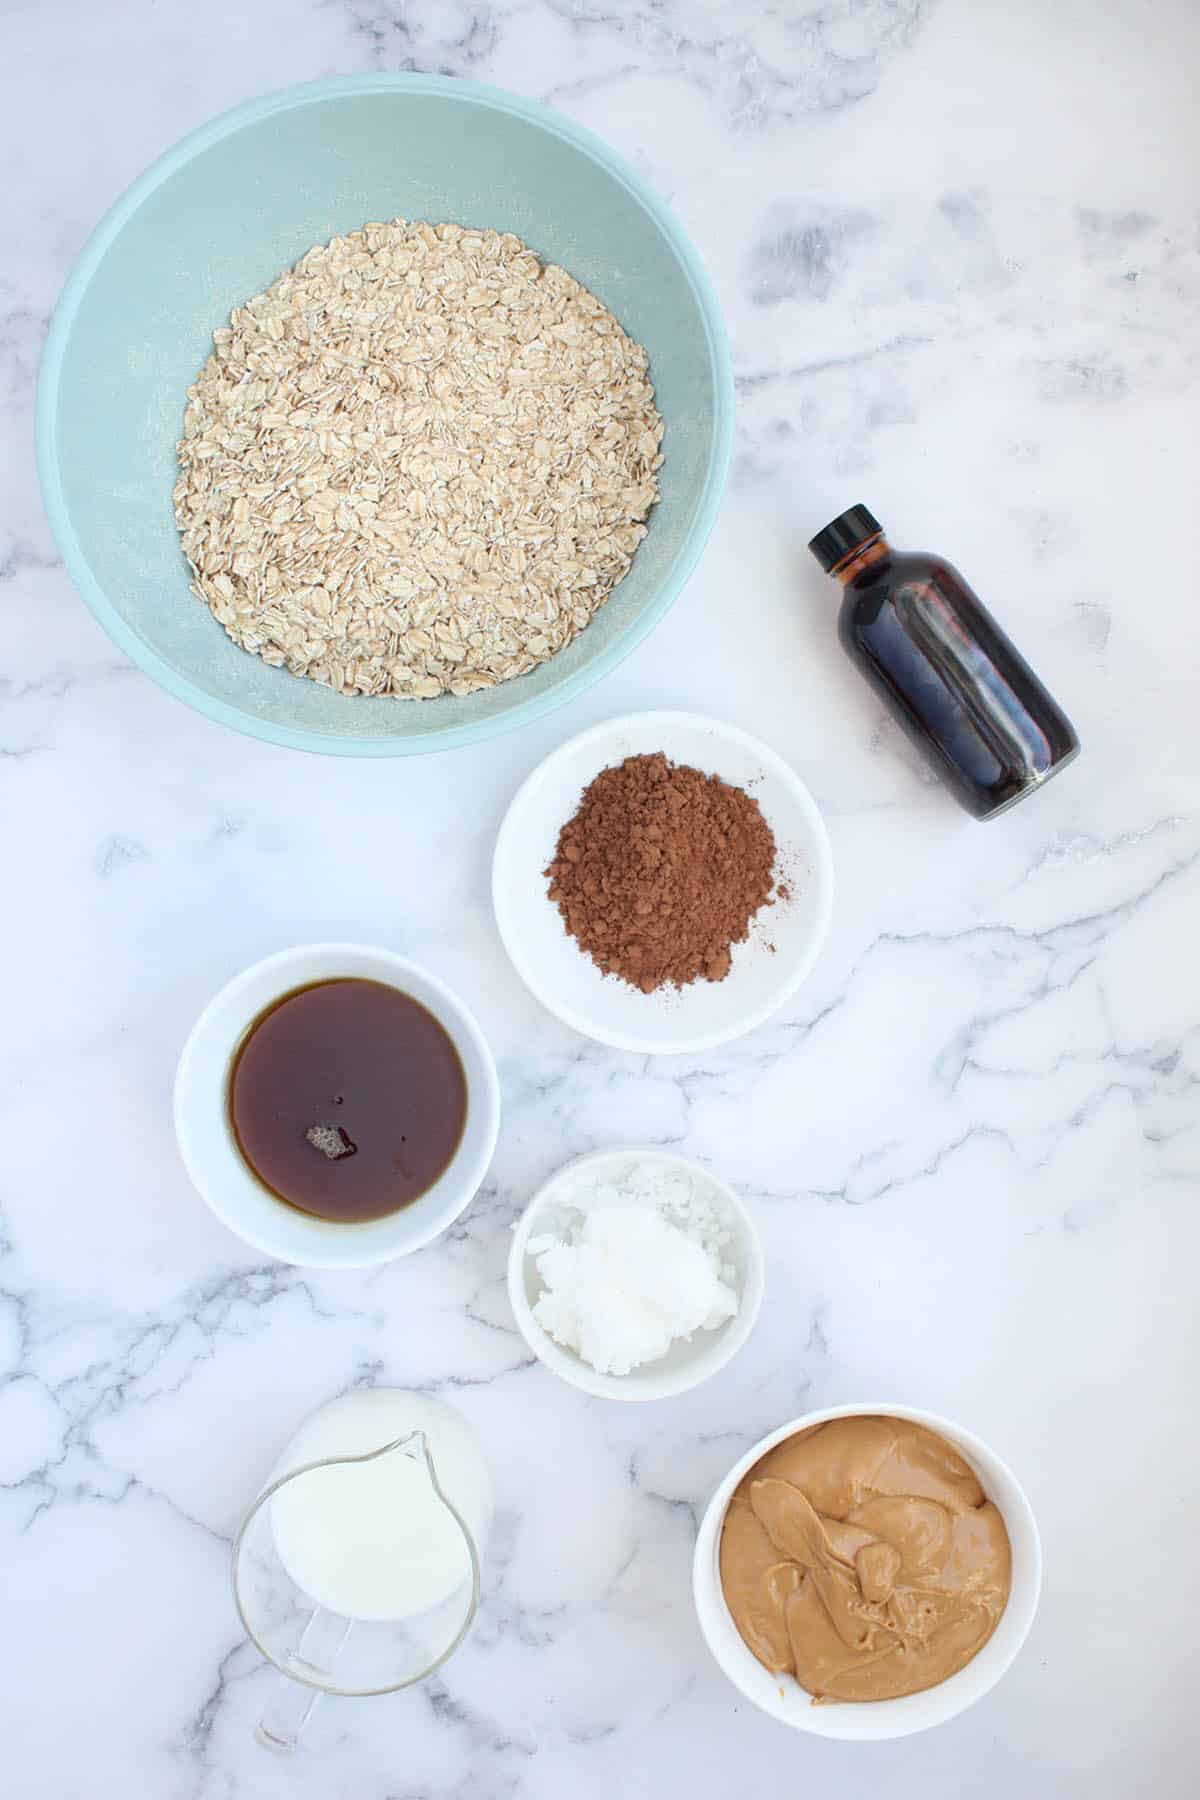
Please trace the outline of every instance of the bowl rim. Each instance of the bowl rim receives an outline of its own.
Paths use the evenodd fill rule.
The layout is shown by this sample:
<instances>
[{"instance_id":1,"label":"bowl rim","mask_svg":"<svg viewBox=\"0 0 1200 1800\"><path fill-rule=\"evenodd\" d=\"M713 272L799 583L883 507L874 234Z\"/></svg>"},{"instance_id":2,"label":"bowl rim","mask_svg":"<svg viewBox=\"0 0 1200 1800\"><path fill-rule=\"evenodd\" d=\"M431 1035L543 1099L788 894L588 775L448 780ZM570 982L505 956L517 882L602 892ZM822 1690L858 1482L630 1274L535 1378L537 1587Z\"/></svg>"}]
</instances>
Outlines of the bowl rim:
<instances>
[{"instance_id":1,"label":"bowl rim","mask_svg":"<svg viewBox=\"0 0 1200 1800\"><path fill-rule=\"evenodd\" d=\"M239 970L210 995L189 1030L178 1059L173 1086L172 1113L178 1152L192 1187L223 1226L251 1247L292 1267L342 1269L375 1267L420 1251L451 1227L477 1196L494 1158L501 1120L501 1092L494 1054L476 1017L454 989L419 962L379 946L345 940L295 944L258 959ZM280 1232L261 1226L202 1175L195 1147L199 1131L195 1063L202 1045L217 1028L219 1010L266 976L277 977L276 998L289 992L288 970L315 957L335 963L356 959L376 969L372 977L402 989L405 976L418 978L425 991L437 997L439 1022L452 1038L471 1043L482 1072L483 1139L460 1173L460 1194L446 1199L432 1216L402 1244L391 1241L386 1230L395 1220L413 1217L411 1207L363 1223L359 1234L277 1202ZM254 1008L249 1023L272 1003L266 1000ZM236 1032L229 1045L230 1060L240 1039ZM443 1177L461 1154L461 1144ZM410 1206L419 1206L426 1196L421 1194ZM335 974L315 979L339 979Z\"/></svg>"},{"instance_id":2,"label":"bowl rim","mask_svg":"<svg viewBox=\"0 0 1200 1800\"><path fill-rule=\"evenodd\" d=\"M825 820L809 788L787 759L757 736L721 718L686 710L653 708L604 720L565 740L540 760L520 784L509 803L496 836L491 871L492 904L498 932L512 966L531 993L548 1012L582 1036L613 1049L644 1055L697 1054L737 1040L766 1023L798 990L812 972L824 946L832 918L835 878L832 848ZM749 751L792 793L809 828L818 911L805 953L765 1001L750 1010L735 1024L704 1032L645 1033L640 1035L599 1025L559 997L526 957L501 888L501 863L522 813L555 764L594 742L600 743L634 724L704 729L718 745L723 739Z\"/></svg>"},{"instance_id":3,"label":"bowl rim","mask_svg":"<svg viewBox=\"0 0 1200 1800\"><path fill-rule=\"evenodd\" d=\"M1036 1516L1025 1489L1006 1462L989 1444L954 1421L927 1409L885 1400L845 1403L809 1411L767 1433L737 1460L714 1490L701 1515L692 1560L693 1603L701 1634L722 1675L752 1704L778 1722L796 1730L838 1741L869 1742L890 1740L912 1735L953 1719L985 1697L1006 1674L1026 1642L1040 1603L1043 1574L1043 1556ZM1027 1566L1019 1597L1015 1587L990 1643L1008 1626L1002 1652L984 1678L969 1679L974 1661L934 1688L893 1701L828 1707L809 1706L783 1712L770 1707L738 1671L756 1660L738 1638L747 1663L735 1666L714 1633L720 1617L731 1625L716 1566L721 1527L739 1481L767 1452L798 1433L843 1417L887 1416L920 1425L945 1437L969 1462L1003 1516L1011 1538L1017 1518L1021 1523ZM1004 1505L995 1497L984 1472L990 1463L1010 1489ZM852 1721L861 1721L867 1729L843 1728ZM926 1703L920 1712L910 1707L912 1700Z\"/></svg>"},{"instance_id":4,"label":"bowl rim","mask_svg":"<svg viewBox=\"0 0 1200 1800\"><path fill-rule=\"evenodd\" d=\"M638 1403L677 1397L696 1388L723 1369L746 1344L757 1322L765 1290L765 1256L757 1227L745 1204L723 1178L695 1159L660 1145L615 1145L580 1155L561 1164L535 1191L515 1223L507 1261L506 1282L510 1303L521 1335L538 1360L557 1377L593 1397ZM652 1363L621 1377L596 1371L549 1336L535 1320L525 1292L525 1265L528 1241L537 1213L563 1176L615 1158L653 1161L687 1170L713 1185L742 1232L747 1270L737 1315L714 1333L710 1343L702 1347L699 1368L689 1365L668 1377L655 1376Z\"/></svg>"},{"instance_id":5,"label":"bowl rim","mask_svg":"<svg viewBox=\"0 0 1200 1800\"><path fill-rule=\"evenodd\" d=\"M328 78L297 84L242 103L193 130L157 158L119 197L90 234L58 298L40 363L36 402L36 455L45 510L67 572L92 613L121 650L164 689L205 716L252 737L311 753L362 756L416 755L466 746L523 726L572 701L619 665L663 618L693 572L718 516L732 453L735 398L729 340L716 292L697 250L670 208L619 154L595 133L537 103L498 87L454 77L392 71ZM74 529L65 496L58 456L58 423L61 371L78 310L98 267L126 224L154 191L200 153L244 127L314 103L385 93L439 96L509 114L559 138L594 161L650 216L670 245L693 292L707 343L714 396L712 443L695 512L681 549L651 602L613 643L550 691L519 702L499 718L398 736L343 737L264 719L210 693L153 649L120 613L93 574Z\"/></svg>"}]
</instances>

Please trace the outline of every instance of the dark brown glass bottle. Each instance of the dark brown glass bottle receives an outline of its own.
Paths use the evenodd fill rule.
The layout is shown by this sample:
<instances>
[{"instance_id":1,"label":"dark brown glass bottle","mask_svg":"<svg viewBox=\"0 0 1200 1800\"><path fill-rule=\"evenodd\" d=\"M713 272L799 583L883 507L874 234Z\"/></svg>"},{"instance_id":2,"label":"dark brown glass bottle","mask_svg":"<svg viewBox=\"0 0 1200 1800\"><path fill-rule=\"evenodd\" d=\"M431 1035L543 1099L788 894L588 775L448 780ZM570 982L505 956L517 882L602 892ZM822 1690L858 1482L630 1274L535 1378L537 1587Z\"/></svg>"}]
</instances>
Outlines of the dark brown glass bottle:
<instances>
[{"instance_id":1,"label":"dark brown glass bottle","mask_svg":"<svg viewBox=\"0 0 1200 1800\"><path fill-rule=\"evenodd\" d=\"M1077 755L1080 745L1072 724L986 608L951 565L927 553L894 553L869 509L858 504L830 523L809 545L814 557L846 588L838 620L841 644L887 702L891 711L968 810L979 820L993 817L1039 787Z\"/></svg>"}]
</instances>

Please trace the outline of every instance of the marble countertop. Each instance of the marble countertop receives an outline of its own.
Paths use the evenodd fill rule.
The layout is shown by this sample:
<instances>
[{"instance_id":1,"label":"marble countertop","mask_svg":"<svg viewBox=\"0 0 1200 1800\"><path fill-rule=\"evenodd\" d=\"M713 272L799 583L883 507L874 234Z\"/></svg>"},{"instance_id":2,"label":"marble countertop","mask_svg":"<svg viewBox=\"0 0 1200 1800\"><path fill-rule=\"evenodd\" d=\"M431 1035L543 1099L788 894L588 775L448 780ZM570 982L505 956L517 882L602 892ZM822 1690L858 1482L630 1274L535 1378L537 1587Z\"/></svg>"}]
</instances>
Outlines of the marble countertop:
<instances>
[{"instance_id":1,"label":"marble countertop","mask_svg":"<svg viewBox=\"0 0 1200 1800\"><path fill-rule=\"evenodd\" d=\"M1200 13L1190 0L749 0L608 0L288 0L5 4L0 22L0 804L6 844L0 1162L0 1741L11 1800L533 1799L887 1792L891 1800L1065 1800L1193 1793L1200 1742L1197 1690L1200 1056L1197 608L1192 575L1200 353ZM247 96L300 79L376 67L479 76L549 102L609 138L674 205L709 264L728 317L741 398L734 474L711 548L671 616L618 672L566 711L472 752L368 764L306 758L228 734L169 698L119 656L71 588L41 514L30 444L36 362L55 297L91 226L128 182L182 133ZM797 1738L741 1702L709 1658L692 1615L688 1567L699 1508L746 1445L802 1410L863 1397L929 1406L986 1437L1026 1482L1044 1533L1047 1587L1027 1650L985 1703L926 1737L860 1748ZM649 1062L591 1046L539 1010L504 959L487 904L490 843L514 786L555 743L594 720L650 705L695 707L753 727L797 766L829 819L840 883L832 935L814 976L776 1021L719 1053ZM490 1179L458 1229L417 1257L365 1274L311 1274L260 1260L224 1231L189 1188L172 1142L169 1091L182 1036L217 984L273 947L331 936L391 944L432 966L472 1001L498 1054L506 1120ZM226 1579L231 1530L305 1411L353 1383L410 1384L454 1400L485 1443L501 1496L479 1629L440 1678L395 1699L324 1703L291 1760L258 1748L252 1731L271 1678L241 1639ZM647 1410L590 1401L529 1362L502 1285L509 1225L536 1183L575 1152L637 1140L676 1145L730 1178L755 1211L768 1253L768 1297L751 1345L702 1391ZM992 603L1078 723L1084 758L1034 802L981 829L929 782L836 647L835 594L803 550L811 531L862 498L905 544L947 553Z\"/></svg>"}]
</instances>

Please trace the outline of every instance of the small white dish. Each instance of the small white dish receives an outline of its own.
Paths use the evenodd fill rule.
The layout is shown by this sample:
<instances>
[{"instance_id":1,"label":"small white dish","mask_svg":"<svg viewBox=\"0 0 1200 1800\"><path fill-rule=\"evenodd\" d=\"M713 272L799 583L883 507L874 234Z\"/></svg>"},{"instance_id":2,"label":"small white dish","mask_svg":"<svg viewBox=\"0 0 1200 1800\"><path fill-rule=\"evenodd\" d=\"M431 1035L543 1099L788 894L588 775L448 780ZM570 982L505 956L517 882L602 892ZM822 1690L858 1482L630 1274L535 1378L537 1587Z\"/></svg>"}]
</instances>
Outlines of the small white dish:
<instances>
[{"instance_id":1,"label":"small white dish","mask_svg":"<svg viewBox=\"0 0 1200 1800\"><path fill-rule=\"evenodd\" d=\"M750 1215L731 1189L701 1165L673 1153L653 1148L625 1148L588 1154L564 1166L535 1194L515 1227L508 1260L507 1278L510 1301L520 1332L539 1360L568 1383L592 1395L624 1401L649 1401L677 1396L699 1385L727 1364L748 1339L758 1316L764 1291L764 1260L760 1240ZM623 1375L600 1373L550 1336L535 1319L532 1308L543 1289L535 1262L527 1250L531 1234L545 1227L547 1211L557 1205L569 1206L568 1190L573 1179L583 1173L619 1181L633 1164L658 1166L667 1172L680 1172L703 1184L727 1214L732 1238L725 1255L735 1271L739 1305L737 1315L715 1330L695 1332L690 1339L676 1341L666 1356Z\"/></svg>"},{"instance_id":2,"label":"small white dish","mask_svg":"<svg viewBox=\"0 0 1200 1800\"><path fill-rule=\"evenodd\" d=\"M883 1402L827 1408L795 1419L762 1439L740 1459L718 1487L702 1518L693 1560L693 1591L700 1628L716 1661L737 1689L764 1712L793 1728L829 1739L872 1741L904 1737L952 1719L990 1691L1008 1669L1027 1638L1038 1605L1042 1575L1040 1539L1030 1502L1008 1466L977 1438L951 1422L923 1410ZM969 1463L1006 1523L1012 1551L1012 1580L1009 1601L991 1637L975 1658L956 1674L931 1689L895 1700L814 1705L808 1692L789 1676L773 1676L751 1653L738 1632L724 1599L718 1561L722 1525L733 1493L748 1470L771 1449L796 1433L835 1419L868 1415L891 1417L919 1424L947 1439Z\"/></svg>"},{"instance_id":3,"label":"small white dish","mask_svg":"<svg viewBox=\"0 0 1200 1800\"><path fill-rule=\"evenodd\" d=\"M175 1127L182 1158L191 1180L217 1217L251 1246L294 1266L364 1268L408 1254L430 1242L463 1212L481 1184L495 1149L500 1117L499 1085L491 1051L471 1013L448 987L409 960L380 948L335 943L294 947L262 960L233 979L208 1003L184 1045L175 1081ZM467 1116L462 1138L450 1164L432 1187L400 1211L377 1220L341 1223L314 1218L278 1200L251 1172L237 1148L228 1118L228 1083L232 1060L246 1031L267 1007L289 992L315 982L339 978L360 978L381 982L405 992L431 1012L454 1042L467 1080Z\"/></svg>"},{"instance_id":4,"label":"small white dish","mask_svg":"<svg viewBox=\"0 0 1200 1800\"><path fill-rule=\"evenodd\" d=\"M719 1045L754 1029L795 992L816 961L830 920L833 889L832 855L824 823L807 787L781 757L744 731L714 719L680 712L647 712L605 722L564 743L535 769L515 795L499 832L493 862L493 902L501 939L523 981L548 1010L585 1036L615 1048L644 1053L699 1052ZM549 896L544 872L553 858L559 832L576 811L583 792L597 774L633 755L660 752L678 763L692 766L748 790L760 803L779 850L779 873L791 896L761 910L745 943L734 947L732 970L722 982L697 981L684 990L664 989L647 996L616 977L604 976L570 936Z\"/></svg>"}]
</instances>

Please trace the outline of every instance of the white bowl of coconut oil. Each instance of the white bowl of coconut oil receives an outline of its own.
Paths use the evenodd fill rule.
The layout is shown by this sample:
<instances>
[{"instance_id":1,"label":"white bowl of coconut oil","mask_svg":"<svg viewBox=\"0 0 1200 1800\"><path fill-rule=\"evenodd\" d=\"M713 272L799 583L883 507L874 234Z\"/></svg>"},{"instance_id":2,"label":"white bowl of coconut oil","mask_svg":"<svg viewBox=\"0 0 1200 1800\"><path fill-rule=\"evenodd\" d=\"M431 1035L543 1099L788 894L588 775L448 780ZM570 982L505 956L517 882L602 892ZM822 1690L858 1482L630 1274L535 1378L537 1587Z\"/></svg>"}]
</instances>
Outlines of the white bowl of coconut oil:
<instances>
[{"instance_id":1,"label":"white bowl of coconut oil","mask_svg":"<svg viewBox=\"0 0 1200 1800\"><path fill-rule=\"evenodd\" d=\"M726 1365L749 1338L760 1309L764 1286L764 1258L756 1229L746 1208L725 1183L691 1159L657 1148L628 1148L589 1154L561 1168L535 1195L516 1226L508 1260L508 1292L518 1326L537 1358L564 1380L592 1395L627 1401L661 1400L693 1389Z\"/></svg>"}]
</instances>

